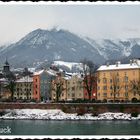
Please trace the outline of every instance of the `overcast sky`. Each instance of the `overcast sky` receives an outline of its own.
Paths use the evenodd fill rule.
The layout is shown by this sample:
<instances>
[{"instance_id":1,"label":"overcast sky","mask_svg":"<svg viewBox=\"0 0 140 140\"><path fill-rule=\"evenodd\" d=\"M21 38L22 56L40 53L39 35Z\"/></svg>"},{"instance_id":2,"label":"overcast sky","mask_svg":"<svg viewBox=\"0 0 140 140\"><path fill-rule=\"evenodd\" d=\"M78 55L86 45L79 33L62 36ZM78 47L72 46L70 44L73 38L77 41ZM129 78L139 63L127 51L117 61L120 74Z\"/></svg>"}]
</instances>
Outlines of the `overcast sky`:
<instances>
[{"instance_id":1,"label":"overcast sky","mask_svg":"<svg viewBox=\"0 0 140 140\"><path fill-rule=\"evenodd\" d=\"M66 29L74 33L84 36L88 36L94 39L107 38L111 39L118 38L124 39L125 38L131 38L136 37L140 38L140 5L59 5L21 5L4 5L0 4L0 44L14 42L20 39L29 32L34 30L38 28L45 29L49 29L57 25L59 28Z\"/></svg>"}]
</instances>

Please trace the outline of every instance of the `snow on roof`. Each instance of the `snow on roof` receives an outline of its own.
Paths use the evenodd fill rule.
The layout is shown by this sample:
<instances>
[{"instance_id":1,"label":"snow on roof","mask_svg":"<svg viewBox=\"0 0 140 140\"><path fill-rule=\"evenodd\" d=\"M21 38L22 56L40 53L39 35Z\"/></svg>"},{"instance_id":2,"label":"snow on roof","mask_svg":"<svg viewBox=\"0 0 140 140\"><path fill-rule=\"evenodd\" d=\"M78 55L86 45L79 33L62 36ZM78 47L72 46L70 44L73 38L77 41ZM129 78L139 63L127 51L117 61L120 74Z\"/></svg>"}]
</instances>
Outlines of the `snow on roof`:
<instances>
[{"instance_id":1,"label":"snow on roof","mask_svg":"<svg viewBox=\"0 0 140 140\"><path fill-rule=\"evenodd\" d=\"M2 78L1 77L0 82L4 82L8 80L4 78Z\"/></svg>"},{"instance_id":2,"label":"snow on roof","mask_svg":"<svg viewBox=\"0 0 140 140\"><path fill-rule=\"evenodd\" d=\"M73 77L70 76L69 76L62 77L66 80L69 80Z\"/></svg>"},{"instance_id":3,"label":"snow on roof","mask_svg":"<svg viewBox=\"0 0 140 140\"><path fill-rule=\"evenodd\" d=\"M68 80L74 77L76 77L80 79L82 79L81 74L77 73L66 73L65 77L62 77L67 80Z\"/></svg>"},{"instance_id":4,"label":"snow on roof","mask_svg":"<svg viewBox=\"0 0 140 140\"><path fill-rule=\"evenodd\" d=\"M33 73L35 74L33 75L39 75L43 73L44 71L45 70L41 70Z\"/></svg>"},{"instance_id":5,"label":"snow on roof","mask_svg":"<svg viewBox=\"0 0 140 140\"><path fill-rule=\"evenodd\" d=\"M22 78L15 81L17 82L33 82L33 78L28 76L24 77L22 77Z\"/></svg>"},{"instance_id":6,"label":"snow on roof","mask_svg":"<svg viewBox=\"0 0 140 140\"><path fill-rule=\"evenodd\" d=\"M54 65L61 65L59 66L63 65L69 68L70 69L72 69L73 66L78 65L76 66L81 65L83 64L81 63L70 62L58 61L54 61Z\"/></svg>"},{"instance_id":7,"label":"snow on roof","mask_svg":"<svg viewBox=\"0 0 140 140\"><path fill-rule=\"evenodd\" d=\"M122 64L108 65L103 65L99 67L97 71L103 71L106 70L104 71L109 70L114 70L127 69L139 69L140 67L140 65L136 64L138 63L133 63L131 64Z\"/></svg>"},{"instance_id":8,"label":"snow on roof","mask_svg":"<svg viewBox=\"0 0 140 140\"><path fill-rule=\"evenodd\" d=\"M56 76L57 75L56 72L50 69L46 71L48 72L47 73L50 75Z\"/></svg>"},{"instance_id":9,"label":"snow on roof","mask_svg":"<svg viewBox=\"0 0 140 140\"><path fill-rule=\"evenodd\" d=\"M31 72L35 72L35 68L29 68L27 69Z\"/></svg>"}]
</instances>

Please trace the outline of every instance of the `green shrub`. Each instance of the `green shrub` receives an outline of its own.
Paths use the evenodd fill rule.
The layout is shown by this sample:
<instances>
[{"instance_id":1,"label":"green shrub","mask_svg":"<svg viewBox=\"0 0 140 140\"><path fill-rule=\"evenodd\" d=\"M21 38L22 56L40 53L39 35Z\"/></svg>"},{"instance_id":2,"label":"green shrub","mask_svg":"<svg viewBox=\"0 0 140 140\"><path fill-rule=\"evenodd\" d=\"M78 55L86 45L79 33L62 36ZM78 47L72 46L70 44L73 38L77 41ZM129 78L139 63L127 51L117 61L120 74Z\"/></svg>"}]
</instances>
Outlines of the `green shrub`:
<instances>
[{"instance_id":1,"label":"green shrub","mask_svg":"<svg viewBox=\"0 0 140 140\"><path fill-rule=\"evenodd\" d=\"M132 112L131 115L131 117L138 117L138 112Z\"/></svg>"},{"instance_id":2,"label":"green shrub","mask_svg":"<svg viewBox=\"0 0 140 140\"><path fill-rule=\"evenodd\" d=\"M137 98L132 98L131 102L133 103L137 103L138 102Z\"/></svg>"},{"instance_id":3,"label":"green shrub","mask_svg":"<svg viewBox=\"0 0 140 140\"><path fill-rule=\"evenodd\" d=\"M32 102L36 102L36 100L34 99L29 100Z\"/></svg>"}]
</instances>

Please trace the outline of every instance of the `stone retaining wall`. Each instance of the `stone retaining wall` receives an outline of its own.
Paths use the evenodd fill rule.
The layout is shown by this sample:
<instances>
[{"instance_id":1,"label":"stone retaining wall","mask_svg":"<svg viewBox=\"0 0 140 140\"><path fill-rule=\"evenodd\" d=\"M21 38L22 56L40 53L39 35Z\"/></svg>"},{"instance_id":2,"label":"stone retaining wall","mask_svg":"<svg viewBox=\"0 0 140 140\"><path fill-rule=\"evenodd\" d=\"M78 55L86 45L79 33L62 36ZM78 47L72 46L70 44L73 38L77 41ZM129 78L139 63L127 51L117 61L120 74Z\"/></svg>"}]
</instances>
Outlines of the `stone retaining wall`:
<instances>
[{"instance_id":1,"label":"stone retaining wall","mask_svg":"<svg viewBox=\"0 0 140 140\"><path fill-rule=\"evenodd\" d=\"M140 104L98 104L100 103L96 104L92 103L80 104L75 103L65 104L61 103L63 104L52 103L42 104L37 103L33 104L25 103L0 103L0 110L9 109L60 109L65 112L68 113L84 112L87 113L97 113L114 112L118 112L129 113L136 112L140 113Z\"/></svg>"}]
</instances>

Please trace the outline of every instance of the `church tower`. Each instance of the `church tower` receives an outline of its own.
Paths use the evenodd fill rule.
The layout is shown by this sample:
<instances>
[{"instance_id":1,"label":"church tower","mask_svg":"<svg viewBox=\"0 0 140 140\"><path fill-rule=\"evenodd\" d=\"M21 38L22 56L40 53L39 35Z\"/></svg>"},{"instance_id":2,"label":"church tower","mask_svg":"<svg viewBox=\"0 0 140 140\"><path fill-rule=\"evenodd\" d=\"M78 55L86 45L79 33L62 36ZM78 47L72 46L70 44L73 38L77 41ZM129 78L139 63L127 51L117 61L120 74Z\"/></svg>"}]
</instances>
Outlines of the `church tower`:
<instances>
[{"instance_id":1,"label":"church tower","mask_svg":"<svg viewBox=\"0 0 140 140\"><path fill-rule=\"evenodd\" d=\"M7 58L5 64L3 67L3 72L5 73L9 73L10 71L10 66L7 60Z\"/></svg>"}]
</instances>

